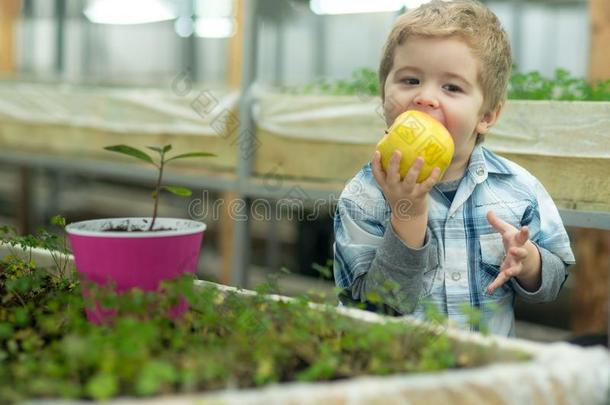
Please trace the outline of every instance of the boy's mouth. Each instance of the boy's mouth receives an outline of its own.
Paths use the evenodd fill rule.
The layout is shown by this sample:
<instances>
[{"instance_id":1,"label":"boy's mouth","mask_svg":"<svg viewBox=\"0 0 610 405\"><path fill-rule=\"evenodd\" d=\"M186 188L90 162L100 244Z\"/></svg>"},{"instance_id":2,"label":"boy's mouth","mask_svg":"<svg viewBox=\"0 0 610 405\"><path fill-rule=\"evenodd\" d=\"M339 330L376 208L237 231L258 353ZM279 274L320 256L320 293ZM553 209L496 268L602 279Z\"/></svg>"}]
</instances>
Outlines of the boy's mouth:
<instances>
[{"instance_id":1,"label":"boy's mouth","mask_svg":"<svg viewBox=\"0 0 610 405\"><path fill-rule=\"evenodd\" d=\"M449 131L447 125L443 116L442 116L437 112L420 108L408 108L408 109L404 111L413 110L414 110L422 112L429 115L440 123Z\"/></svg>"}]
</instances>

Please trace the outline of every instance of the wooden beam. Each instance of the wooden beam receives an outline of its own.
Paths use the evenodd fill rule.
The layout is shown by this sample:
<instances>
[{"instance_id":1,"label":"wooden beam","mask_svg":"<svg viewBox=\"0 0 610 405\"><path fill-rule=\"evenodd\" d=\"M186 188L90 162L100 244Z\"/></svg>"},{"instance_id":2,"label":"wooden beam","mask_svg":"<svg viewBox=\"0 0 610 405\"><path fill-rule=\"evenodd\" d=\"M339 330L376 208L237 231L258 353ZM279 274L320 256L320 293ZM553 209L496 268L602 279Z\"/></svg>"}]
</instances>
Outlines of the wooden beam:
<instances>
[{"instance_id":1,"label":"wooden beam","mask_svg":"<svg viewBox=\"0 0 610 405\"><path fill-rule=\"evenodd\" d=\"M245 18L245 0L233 0L233 3L236 26L235 34L231 38L229 44L229 49L227 65L227 83L230 88L234 89L238 89L241 83L242 65L242 60L243 38Z\"/></svg>"},{"instance_id":2,"label":"wooden beam","mask_svg":"<svg viewBox=\"0 0 610 405\"><path fill-rule=\"evenodd\" d=\"M14 35L16 23L18 17L21 9L21 0L2 0L0 3L0 74L10 74L14 72L15 68L15 35Z\"/></svg>"},{"instance_id":3,"label":"wooden beam","mask_svg":"<svg viewBox=\"0 0 610 405\"><path fill-rule=\"evenodd\" d=\"M593 82L610 79L610 1L606 0L589 0L590 29L590 49L589 72L589 80Z\"/></svg>"},{"instance_id":4,"label":"wooden beam","mask_svg":"<svg viewBox=\"0 0 610 405\"><path fill-rule=\"evenodd\" d=\"M235 219L231 213L231 207L235 200L239 197L237 193L233 192L225 192L220 195L223 201L222 207L222 214L220 220L220 241L219 246L222 259L219 280L223 284L230 284L232 281L233 265L233 256L235 253L234 238L235 228ZM234 89L239 89L240 87L242 72L242 58L245 6L245 0L233 0L233 4L235 20L235 34L230 38L227 65L227 72L226 81L229 88Z\"/></svg>"},{"instance_id":5,"label":"wooden beam","mask_svg":"<svg viewBox=\"0 0 610 405\"><path fill-rule=\"evenodd\" d=\"M582 335L607 331L609 311L608 298L610 282L610 231L577 228L573 234L573 244L577 263L571 270L572 275L575 279L575 286L574 293L571 299L571 328L574 335Z\"/></svg>"},{"instance_id":6,"label":"wooden beam","mask_svg":"<svg viewBox=\"0 0 610 405\"><path fill-rule=\"evenodd\" d=\"M221 257L221 265L219 277L219 282L227 285L231 284L232 280L234 246L233 239L235 224L234 214L232 214L232 207L238 197L238 194L234 192L225 192L221 194L222 201L220 223L219 245Z\"/></svg>"},{"instance_id":7,"label":"wooden beam","mask_svg":"<svg viewBox=\"0 0 610 405\"><path fill-rule=\"evenodd\" d=\"M576 228L572 234L574 251L577 263L572 270L572 275L575 279L575 288L571 303L571 330L576 335L582 335L609 331L610 260L610 231ZM590 29L591 43L590 41L589 82L595 82L610 79L610 2L606 0L589 0ZM590 192L583 192L582 195L590 196Z\"/></svg>"}]
</instances>

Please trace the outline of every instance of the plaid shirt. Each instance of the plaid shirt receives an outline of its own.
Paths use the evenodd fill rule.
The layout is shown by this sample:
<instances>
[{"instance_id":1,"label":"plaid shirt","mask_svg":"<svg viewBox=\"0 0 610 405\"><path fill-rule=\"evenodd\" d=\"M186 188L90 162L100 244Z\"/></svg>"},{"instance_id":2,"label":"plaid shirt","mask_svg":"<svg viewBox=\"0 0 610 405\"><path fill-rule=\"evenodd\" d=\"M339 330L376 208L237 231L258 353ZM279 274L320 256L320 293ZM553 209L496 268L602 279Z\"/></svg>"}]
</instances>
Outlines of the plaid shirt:
<instances>
[{"instance_id":1,"label":"plaid shirt","mask_svg":"<svg viewBox=\"0 0 610 405\"><path fill-rule=\"evenodd\" d=\"M424 301L434 304L452 323L464 328L478 330L481 324L470 325L463 304L482 310L482 321L491 333L509 336L514 335L514 315L513 306L516 293L530 302L550 301L556 297L567 277L567 266L575 262L568 237L555 205L547 192L537 179L520 166L493 153L478 144L473 150L467 170L451 204L435 186L429 194L428 230L425 243L434 258L423 271L423 285L413 316L424 319ZM390 223L390 207L373 175L371 165L367 164L346 186L339 199L335 217L334 274L336 285L349 291L356 279L368 272ZM540 250L542 266L542 284L538 291L530 292L522 288L514 278L490 295L485 292L486 288L496 277L505 254L501 235L487 222L486 215L490 210L515 227L528 226L531 240Z\"/></svg>"}]
</instances>

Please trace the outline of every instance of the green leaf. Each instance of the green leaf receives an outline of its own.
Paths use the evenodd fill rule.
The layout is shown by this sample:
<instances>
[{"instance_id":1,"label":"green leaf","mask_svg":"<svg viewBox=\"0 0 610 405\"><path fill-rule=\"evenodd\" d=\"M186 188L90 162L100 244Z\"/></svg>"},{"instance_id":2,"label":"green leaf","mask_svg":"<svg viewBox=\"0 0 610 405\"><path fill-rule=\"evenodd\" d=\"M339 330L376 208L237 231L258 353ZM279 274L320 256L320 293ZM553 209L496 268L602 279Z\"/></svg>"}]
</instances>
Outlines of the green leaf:
<instances>
[{"instance_id":1,"label":"green leaf","mask_svg":"<svg viewBox=\"0 0 610 405\"><path fill-rule=\"evenodd\" d=\"M332 274L332 272L329 267L325 266L323 266L317 263L313 263L311 266L313 270L317 271L322 277L327 278L331 278Z\"/></svg>"},{"instance_id":2,"label":"green leaf","mask_svg":"<svg viewBox=\"0 0 610 405\"><path fill-rule=\"evenodd\" d=\"M136 382L135 389L138 395L151 395L163 390L165 386L171 386L178 378L178 373L173 365L168 362L160 360L152 360L143 366L139 374Z\"/></svg>"},{"instance_id":3,"label":"green leaf","mask_svg":"<svg viewBox=\"0 0 610 405\"><path fill-rule=\"evenodd\" d=\"M147 148L156 152L160 154L163 154L171 150L173 145L169 144L162 147L148 146L147 147Z\"/></svg>"},{"instance_id":4,"label":"green leaf","mask_svg":"<svg viewBox=\"0 0 610 405\"><path fill-rule=\"evenodd\" d=\"M14 331L14 329L11 323L5 322L1 322L0 325L0 340L6 340L12 336Z\"/></svg>"},{"instance_id":5,"label":"green leaf","mask_svg":"<svg viewBox=\"0 0 610 405\"><path fill-rule=\"evenodd\" d=\"M152 146L147 146L147 148L156 152L160 154L164 153L163 152L163 150L161 148Z\"/></svg>"},{"instance_id":6,"label":"green leaf","mask_svg":"<svg viewBox=\"0 0 610 405\"><path fill-rule=\"evenodd\" d=\"M183 197L187 197L191 196L192 192L190 189L182 187L174 186L162 186L161 188L166 190L176 195Z\"/></svg>"},{"instance_id":7,"label":"green leaf","mask_svg":"<svg viewBox=\"0 0 610 405\"><path fill-rule=\"evenodd\" d=\"M60 215L55 215L50 219L51 224L62 227L65 227L66 223L66 218Z\"/></svg>"},{"instance_id":8,"label":"green leaf","mask_svg":"<svg viewBox=\"0 0 610 405\"><path fill-rule=\"evenodd\" d=\"M103 148L106 150L123 154L134 157L152 164L156 166L156 165L150 156L144 152L140 150L130 146L121 144L122 145L116 145L110 146Z\"/></svg>"},{"instance_id":9,"label":"green leaf","mask_svg":"<svg viewBox=\"0 0 610 405\"><path fill-rule=\"evenodd\" d=\"M185 158L196 157L216 157L217 155L212 153L204 152L193 152L191 153L181 154L166 160L166 162L173 160Z\"/></svg>"},{"instance_id":10,"label":"green leaf","mask_svg":"<svg viewBox=\"0 0 610 405\"><path fill-rule=\"evenodd\" d=\"M86 387L86 391L88 395L97 400L101 400L110 398L115 395L118 391L118 384L117 377L113 374L103 372L97 374L90 379L87 383Z\"/></svg>"}]
</instances>

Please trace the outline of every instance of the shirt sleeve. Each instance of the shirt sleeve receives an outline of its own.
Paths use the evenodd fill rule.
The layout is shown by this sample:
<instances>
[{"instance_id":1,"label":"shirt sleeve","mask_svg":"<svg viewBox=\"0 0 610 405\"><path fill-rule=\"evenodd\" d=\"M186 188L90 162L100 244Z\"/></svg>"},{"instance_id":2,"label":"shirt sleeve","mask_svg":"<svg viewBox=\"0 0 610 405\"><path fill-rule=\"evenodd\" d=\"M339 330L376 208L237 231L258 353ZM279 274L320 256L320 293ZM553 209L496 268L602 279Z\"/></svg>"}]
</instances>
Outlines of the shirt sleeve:
<instances>
[{"instance_id":1,"label":"shirt sleeve","mask_svg":"<svg viewBox=\"0 0 610 405\"><path fill-rule=\"evenodd\" d=\"M516 293L527 302L546 302L555 300L568 277L567 266L559 257L546 249L536 245L540 254L541 262L541 284L538 290L533 292L524 289L514 277L511 280Z\"/></svg>"},{"instance_id":2,"label":"shirt sleeve","mask_svg":"<svg viewBox=\"0 0 610 405\"><path fill-rule=\"evenodd\" d=\"M337 286L347 291L353 300L364 303L376 300L403 314L410 313L414 310L422 291L423 274L429 266L432 248L430 231L427 230L424 245L418 249L409 248L397 235L389 222L387 227L361 209L355 202L347 199L339 199L335 218L334 273Z\"/></svg>"},{"instance_id":3,"label":"shirt sleeve","mask_svg":"<svg viewBox=\"0 0 610 405\"><path fill-rule=\"evenodd\" d=\"M538 181L535 188L536 196L535 206L524 214L521 225L528 225L532 239L540 254L541 262L541 284L539 289L534 292L526 291L514 277L511 281L518 295L528 302L545 302L554 300L558 295L568 276L568 266L575 263L575 259L570 244L569 238L562 221L557 208L548 193Z\"/></svg>"}]
</instances>

